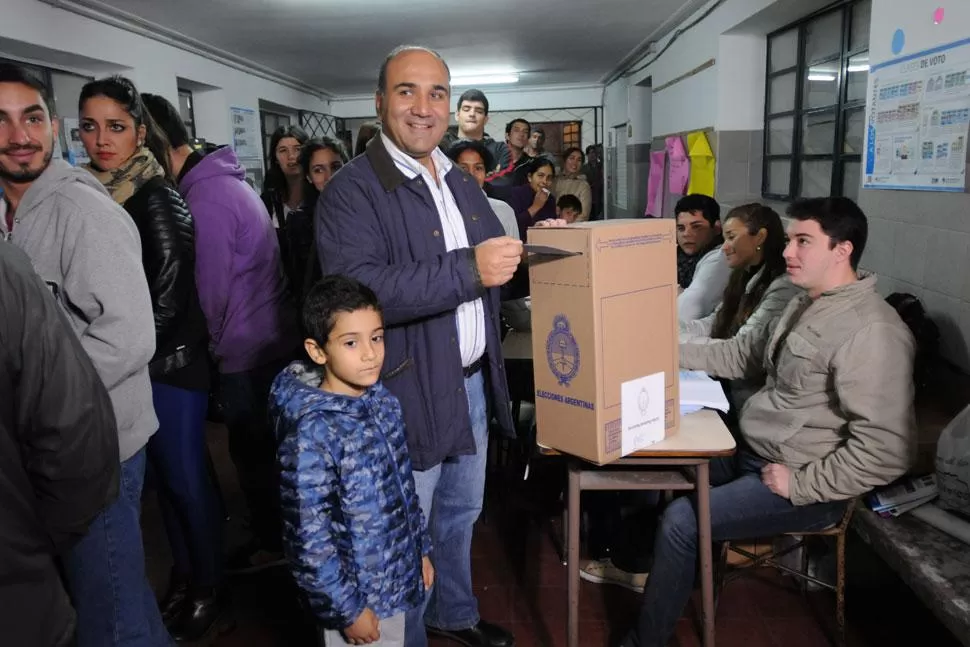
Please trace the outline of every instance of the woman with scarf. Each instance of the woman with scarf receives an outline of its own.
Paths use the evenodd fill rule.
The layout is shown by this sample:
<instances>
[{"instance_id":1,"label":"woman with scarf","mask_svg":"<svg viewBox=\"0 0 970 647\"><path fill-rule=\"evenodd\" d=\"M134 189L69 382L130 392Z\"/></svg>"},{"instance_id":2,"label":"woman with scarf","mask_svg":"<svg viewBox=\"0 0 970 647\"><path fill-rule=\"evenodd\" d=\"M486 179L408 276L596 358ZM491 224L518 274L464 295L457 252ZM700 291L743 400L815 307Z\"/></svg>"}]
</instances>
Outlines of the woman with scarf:
<instances>
[{"instance_id":1,"label":"woman with scarf","mask_svg":"<svg viewBox=\"0 0 970 647\"><path fill-rule=\"evenodd\" d=\"M563 152L563 165L562 172L555 179L553 192L558 196L573 195L578 198L582 206L582 211L576 221L586 221L590 219L592 206L592 195L590 186L585 175L581 172L584 162L584 155L580 147L570 147Z\"/></svg>"},{"instance_id":2,"label":"woman with scarf","mask_svg":"<svg viewBox=\"0 0 970 647\"><path fill-rule=\"evenodd\" d=\"M155 316L156 352L149 366L158 430L148 443L149 469L157 483L166 528L175 564L168 592L162 603L162 617L174 639L195 641L222 624L228 610L222 581L221 524L214 487L209 478L206 461L205 420L208 399L207 326L199 304L195 280L195 229L187 205L175 189L170 170L169 144L148 112L131 80L116 76L85 84L79 98L79 126L81 140L92 162L86 168L99 179L114 200L130 214L140 234L144 267Z\"/></svg>"}]
</instances>

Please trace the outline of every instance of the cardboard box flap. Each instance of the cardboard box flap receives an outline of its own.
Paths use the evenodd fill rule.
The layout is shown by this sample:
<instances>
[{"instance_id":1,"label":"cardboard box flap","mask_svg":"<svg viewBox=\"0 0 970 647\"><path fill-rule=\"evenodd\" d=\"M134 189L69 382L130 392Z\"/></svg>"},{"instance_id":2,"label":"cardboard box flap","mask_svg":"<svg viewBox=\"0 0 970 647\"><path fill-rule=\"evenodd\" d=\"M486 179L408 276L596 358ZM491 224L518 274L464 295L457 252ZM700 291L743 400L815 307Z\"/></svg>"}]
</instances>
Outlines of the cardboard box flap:
<instances>
[{"instance_id":1,"label":"cardboard box flap","mask_svg":"<svg viewBox=\"0 0 970 647\"><path fill-rule=\"evenodd\" d=\"M591 268L590 239L588 233L577 228L569 227L565 228L543 227L528 230L528 245L560 250L564 255L558 256L539 254L529 260L531 282L544 284L579 287L589 287L591 278Z\"/></svg>"}]
</instances>

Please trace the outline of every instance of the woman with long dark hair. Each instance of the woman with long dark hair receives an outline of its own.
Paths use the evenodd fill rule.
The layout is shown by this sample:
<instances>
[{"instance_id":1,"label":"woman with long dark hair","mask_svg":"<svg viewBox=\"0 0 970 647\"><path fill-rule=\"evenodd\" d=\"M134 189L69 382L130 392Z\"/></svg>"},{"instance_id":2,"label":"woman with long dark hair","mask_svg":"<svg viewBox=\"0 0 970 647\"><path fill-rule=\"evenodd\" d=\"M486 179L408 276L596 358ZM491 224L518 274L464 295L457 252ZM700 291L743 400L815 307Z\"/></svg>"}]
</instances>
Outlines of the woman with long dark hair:
<instances>
[{"instance_id":1,"label":"woman with long dark hair","mask_svg":"<svg viewBox=\"0 0 970 647\"><path fill-rule=\"evenodd\" d=\"M726 216L723 227L724 242L722 248L732 272L720 303L709 317L680 323L681 342L702 343L757 332L778 316L799 289L791 283L786 271L786 263L782 255L786 242L786 236L779 215L769 207L756 203L750 203L732 209ZM761 386L764 380L735 380L730 383L730 393L734 410L739 411L744 402Z\"/></svg>"},{"instance_id":2,"label":"woman with long dark hair","mask_svg":"<svg viewBox=\"0 0 970 647\"><path fill-rule=\"evenodd\" d=\"M212 628L227 610L222 588L221 522L214 488L206 464L205 417L208 401L207 325L199 303L195 279L195 229L189 209L175 188L170 169L170 145L150 115L134 85L128 79L117 76L88 83L82 89L79 101L79 135L92 162L87 167L132 218L141 237L143 263L155 317L156 352L149 366L155 410L160 427L148 443L148 462L158 483L165 524L175 562L169 590L162 603L162 617L175 639L197 640Z\"/></svg>"},{"instance_id":3,"label":"woman with long dark hair","mask_svg":"<svg viewBox=\"0 0 970 647\"><path fill-rule=\"evenodd\" d=\"M564 150L562 171L556 178L554 184L554 193L558 196L573 195L578 198L582 206L582 212L576 221L585 221L590 219L592 204L592 197L590 185L582 171L585 159L582 149L578 147L571 147Z\"/></svg>"},{"instance_id":4,"label":"woman with long dark hair","mask_svg":"<svg viewBox=\"0 0 970 647\"><path fill-rule=\"evenodd\" d=\"M324 137L311 139L304 144L298 161L306 183L304 190L304 202L300 209L290 214L290 222L286 232L292 258L291 283L294 296L301 302L312 287L323 276L317 252L314 221L316 204L320 193L333 176L349 160L342 145L334 139Z\"/></svg>"},{"instance_id":5,"label":"woman with long dark hair","mask_svg":"<svg viewBox=\"0 0 970 647\"><path fill-rule=\"evenodd\" d=\"M521 241L527 240L527 229L539 221L556 218L556 200L551 191L555 176L555 168L553 162L549 159L542 156L531 161L527 166L525 173L526 184L514 188L509 191L507 203L514 209L519 227Z\"/></svg>"},{"instance_id":6,"label":"woman with long dark hair","mask_svg":"<svg viewBox=\"0 0 970 647\"><path fill-rule=\"evenodd\" d=\"M294 279L292 252L289 243L290 237L287 232L291 214L303 207L308 184L301 169L299 161L302 148L309 138L303 129L297 126L280 126L271 137L269 153L269 163L261 197L276 230L280 246L281 260L294 295L298 298L297 285L300 281Z\"/></svg>"}]
</instances>

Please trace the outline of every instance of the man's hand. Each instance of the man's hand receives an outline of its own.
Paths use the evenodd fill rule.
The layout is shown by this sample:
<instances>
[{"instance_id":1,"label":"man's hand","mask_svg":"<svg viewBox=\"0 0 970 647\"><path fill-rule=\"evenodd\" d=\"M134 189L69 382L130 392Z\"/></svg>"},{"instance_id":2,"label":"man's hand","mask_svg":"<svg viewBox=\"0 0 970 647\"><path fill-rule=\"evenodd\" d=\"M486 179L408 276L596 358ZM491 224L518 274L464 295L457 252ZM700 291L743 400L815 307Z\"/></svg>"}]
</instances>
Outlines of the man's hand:
<instances>
[{"instance_id":1,"label":"man's hand","mask_svg":"<svg viewBox=\"0 0 970 647\"><path fill-rule=\"evenodd\" d=\"M564 219L558 218L560 219L547 219L535 222L533 226L540 227L564 227L570 224Z\"/></svg>"},{"instance_id":2,"label":"man's hand","mask_svg":"<svg viewBox=\"0 0 970 647\"><path fill-rule=\"evenodd\" d=\"M363 645L375 642L380 639L379 622L377 617L373 611L369 608L365 608L352 625L343 630L343 634L348 643L354 645Z\"/></svg>"},{"instance_id":3,"label":"man's hand","mask_svg":"<svg viewBox=\"0 0 970 647\"><path fill-rule=\"evenodd\" d=\"M475 247L476 262L484 287L489 288L501 286L510 281L521 260L523 252L523 244L519 241L507 236L487 239Z\"/></svg>"},{"instance_id":4,"label":"man's hand","mask_svg":"<svg viewBox=\"0 0 970 647\"><path fill-rule=\"evenodd\" d=\"M433 584L435 575L435 571L429 556L424 556L422 562L422 576L425 589L427 590L431 588Z\"/></svg>"},{"instance_id":5,"label":"man's hand","mask_svg":"<svg viewBox=\"0 0 970 647\"><path fill-rule=\"evenodd\" d=\"M791 470L787 466L779 464L768 464L762 468L762 481L768 487L770 491L777 495L786 499L790 499L790 484Z\"/></svg>"}]
</instances>

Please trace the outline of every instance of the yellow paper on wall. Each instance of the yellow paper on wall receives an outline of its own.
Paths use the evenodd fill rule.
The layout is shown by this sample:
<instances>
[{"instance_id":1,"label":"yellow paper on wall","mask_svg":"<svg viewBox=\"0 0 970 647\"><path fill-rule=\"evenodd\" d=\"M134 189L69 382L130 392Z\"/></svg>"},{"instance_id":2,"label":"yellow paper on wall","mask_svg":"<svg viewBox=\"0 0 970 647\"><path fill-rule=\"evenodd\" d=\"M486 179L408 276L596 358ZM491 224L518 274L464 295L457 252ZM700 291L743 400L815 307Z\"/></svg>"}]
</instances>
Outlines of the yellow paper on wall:
<instances>
[{"instance_id":1,"label":"yellow paper on wall","mask_svg":"<svg viewBox=\"0 0 970 647\"><path fill-rule=\"evenodd\" d=\"M688 194L701 194L713 197L715 186L715 160L705 132L700 131L687 134L688 150L688 155L690 159L690 173L688 189Z\"/></svg>"}]
</instances>

